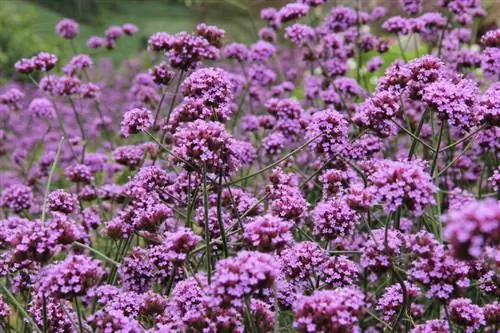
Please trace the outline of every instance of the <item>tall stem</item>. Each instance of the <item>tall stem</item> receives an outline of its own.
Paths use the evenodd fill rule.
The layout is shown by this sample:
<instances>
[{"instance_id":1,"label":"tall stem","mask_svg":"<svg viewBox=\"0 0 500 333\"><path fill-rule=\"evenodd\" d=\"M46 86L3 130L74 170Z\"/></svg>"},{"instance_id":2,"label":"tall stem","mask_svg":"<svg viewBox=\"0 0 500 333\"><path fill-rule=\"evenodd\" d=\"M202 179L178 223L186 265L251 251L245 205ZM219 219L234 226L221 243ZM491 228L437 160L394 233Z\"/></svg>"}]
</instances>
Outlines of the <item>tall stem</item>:
<instances>
[{"instance_id":1,"label":"tall stem","mask_svg":"<svg viewBox=\"0 0 500 333\"><path fill-rule=\"evenodd\" d=\"M78 299L78 297L75 297L74 300L75 305L77 314L78 315L78 319L79 329L81 333L83 333L84 332L83 327L82 317L81 310Z\"/></svg>"},{"instance_id":2,"label":"tall stem","mask_svg":"<svg viewBox=\"0 0 500 333\"><path fill-rule=\"evenodd\" d=\"M60 140L57 150L55 158L50 171L45 190L43 203L42 210L42 214L41 218L42 224L45 220L46 208L47 203L47 199L51 184L52 179L59 157L64 137Z\"/></svg>"},{"instance_id":3,"label":"tall stem","mask_svg":"<svg viewBox=\"0 0 500 333\"><path fill-rule=\"evenodd\" d=\"M444 132L445 124L446 123L442 122L439 133L438 138L437 145L435 151L434 157L432 162L430 174L433 176L437 166L438 156L439 156L440 146L442 138Z\"/></svg>"},{"instance_id":4,"label":"tall stem","mask_svg":"<svg viewBox=\"0 0 500 333\"><path fill-rule=\"evenodd\" d=\"M81 163L83 163L84 162L86 145L86 136L84 128L83 123L77 111L74 103L72 99L70 98L69 97L69 101L73 112L80 130L81 135L82 139L82 144Z\"/></svg>"},{"instance_id":5,"label":"tall stem","mask_svg":"<svg viewBox=\"0 0 500 333\"><path fill-rule=\"evenodd\" d=\"M204 209L204 217L205 241L206 245L205 245L207 265L207 278L209 285L211 282L212 261L211 254L210 236L209 223L209 206L207 186L206 175L206 171L204 167L203 172L203 193L204 201L203 199Z\"/></svg>"},{"instance_id":6,"label":"tall stem","mask_svg":"<svg viewBox=\"0 0 500 333\"><path fill-rule=\"evenodd\" d=\"M5 285L5 284L0 282L0 288L14 306L22 315L30 325L33 329L35 331L38 333L43 333L37 325L32 318L26 311L16 298Z\"/></svg>"},{"instance_id":7,"label":"tall stem","mask_svg":"<svg viewBox=\"0 0 500 333\"><path fill-rule=\"evenodd\" d=\"M219 227L222 239L224 257L227 258L228 256L228 250L226 234L222 214L222 172L220 176L219 175L219 180L217 196L217 217L219 225Z\"/></svg>"}]
</instances>

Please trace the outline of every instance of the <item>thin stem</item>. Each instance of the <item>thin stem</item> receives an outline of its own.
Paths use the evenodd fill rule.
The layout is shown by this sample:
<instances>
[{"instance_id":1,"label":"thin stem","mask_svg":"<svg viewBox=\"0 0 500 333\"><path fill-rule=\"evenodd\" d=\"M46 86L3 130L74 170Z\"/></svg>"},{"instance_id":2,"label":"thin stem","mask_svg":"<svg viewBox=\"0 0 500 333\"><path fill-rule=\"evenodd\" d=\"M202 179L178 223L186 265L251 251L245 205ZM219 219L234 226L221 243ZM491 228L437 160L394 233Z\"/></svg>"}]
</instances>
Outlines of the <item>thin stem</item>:
<instances>
[{"instance_id":1,"label":"thin stem","mask_svg":"<svg viewBox=\"0 0 500 333\"><path fill-rule=\"evenodd\" d=\"M400 321L403 315L406 311L408 304L408 293L405 284L403 280L399 274L396 269L393 269L393 273L395 277L399 284L400 284L403 295L403 302L401 306L401 308L397 317L393 325L392 326L392 332L395 332Z\"/></svg>"},{"instance_id":2,"label":"thin stem","mask_svg":"<svg viewBox=\"0 0 500 333\"><path fill-rule=\"evenodd\" d=\"M233 185L245 180L248 179L252 178L272 168L286 160L296 154L307 146L322 135L323 134L319 134L302 145L284 156L275 162L255 172L235 180L229 183L228 185Z\"/></svg>"},{"instance_id":3,"label":"thin stem","mask_svg":"<svg viewBox=\"0 0 500 333\"><path fill-rule=\"evenodd\" d=\"M167 126L169 122L170 117L174 106L175 104L176 98L182 81L183 73L184 75L184 70L181 70L178 82L177 83L174 94L173 94L172 98L167 115L165 123L165 126ZM166 130L164 130L162 136L161 141L162 143L164 139L166 134Z\"/></svg>"},{"instance_id":4,"label":"thin stem","mask_svg":"<svg viewBox=\"0 0 500 333\"><path fill-rule=\"evenodd\" d=\"M415 140L419 142L423 145L430 150L434 152L435 150L433 147L426 143L413 133L398 123L397 121L393 120L391 121L399 128L409 135ZM420 127L421 129L421 126Z\"/></svg>"},{"instance_id":5,"label":"thin stem","mask_svg":"<svg viewBox=\"0 0 500 333\"><path fill-rule=\"evenodd\" d=\"M442 175L445 172L461 157L472 145L473 142L475 142L471 140L461 152L449 163L441 170L437 173L436 177L438 177Z\"/></svg>"},{"instance_id":6,"label":"thin stem","mask_svg":"<svg viewBox=\"0 0 500 333\"><path fill-rule=\"evenodd\" d=\"M439 156L440 146L443 134L444 133L445 123L443 122L440 127L437 144L435 151L434 157L432 162L430 174L433 176L437 166L438 156Z\"/></svg>"},{"instance_id":7,"label":"thin stem","mask_svg":"<svg viewBox=\"0 0 500 333\"><path fill-rule=\"evenodd\" d=\"M5 285L4 283L0 283L0 288L14 306L22 315L30 325L31 327L32 325L33 330L39 333L43 333L38 326L24 308L15 297L9 290Z\"/></svg>"},{"instance_id":8,"label":"thin stem","mask_svg":"<svg viewBox=\"0 0 500 333\"><path fill-rule=\"evenodd\" d=\"M160 113L161 107L165 98L167 91L168 90L164 87L163 86L162 93L162 94L156 110L154 119L153 124L151 128L154 130L156 127L157 121Z\"/></svg>"},{"instance_id":9,"label":"thin stem","mask_svg":"<svg viewBox=\"0 0 500 333\"><path fill-rule=\"evenodd\" d=\"M209 219L209 208L208 195L206 177L206 172L204 168L203 173L203 193L204 201L203 199L204 209L204 222L206 249L205 247L206 252L207 268L207 278L209 285L211 282L211 276L212 264L210 240Z\"/></svg>"},{"instance_id":10,"label":"thin stem","mask_svg":"<svg viewBox=\"0 0 500 333\"><path fill-rule=\"evenodd\" d=\"M46 298L44 293L42 296L42 301L43 307L42 312L43 310L43 332L46 333L48 332L47 312L46 302Z\"/></svg>"},{"instance_id":11,"label":"thin stem","mask_svg":"<svg viewBox=\"0 0 500 333\"><path fill-rule=\"evenodd\" d=\"M403 48L399 34L396 34L397 38L398 45L401 53L401 55L405 63L407 62L407 60L404 49Z\"/></svg>"},{"instance_id":12,"label":"thin stem","mask_svg":"<svg viewBox=\"0 0 500 333\"><path fill-rule=\"evenodd\" d=\"M174 279L175 281L175 276L177 272L177 265L175 264L174 263L168 280L167 287L166 295L170 295L170 291L171 291L173 284Z\"/></svg>"},{"instance_id":13,"label":"thin stem","mask_svg":"<svg viewBox=\"0 0 500 333\"><path fill-rule=\"evenodd\" d=\"M83 333L84 332L83 327L82 317L81 310L77 296L76 298L75 296L74 301L75 305L77 314L78 315L78 319L79 329L81 333Z\"/></svg>"},{"instance_id":14,"label":"thin stem","mask_svg":"<svg viewBox=\"0 0 500 333\"><path fill-rule=\"evenodd\" d=\"M417 128L415 132L412 137L420 138L419 137L420 133L422 128L425 121L426 113L427 115L427 109L422 115L420 120L417 126ZM409 159L410 161L415 153L417 146L417 142L420 142L416 139L412 141L412 145L411 145L408 157L408 161Z\"/></svg>"},{"instance_id":15,"label":"thin stem","mask_svg":"<svg viewBox=\"0 0 500 333\"><path fill-rule=\"evenodd\" d=\"M116 266L117 266L121 265L116 261L110 258L101 252L83 243L81 243L77 241L76 240L73 244L86 249L102 258L108 262Z\"/></svg>"},{"instance_id":16,"label":"thin stem","mask_svg":"<svg viewBox=\"0 0 500 333\"><path fill-rule=\"evenodd\" d=\"M84 127L81 119L77 111L74 103L72 99L70 98L69 97L69 101L73 112L77 122L78 126L79 127L82 139L82 144L81 163L85 162L84 161L86 145L86 137Z\"/></svg>"},{"instance_id":17,"label":"thin stem","mask_svg":"<svg viewBox=\"0 0 500 333\"><path fill-rule=\"evenodd\" d=\"M188 166L196 170L198 170L198 168L189 162L173 153L167 148L155 137L148 131L144 131L147 135L151 137L160 147L163 151L184 163Z\"/></svg>"},{"instance_id":18,"label":"thin stem","mask_svg":"<svg viewBox=\"0 0 500 333\"><path fill-rule=\"evenodd\" d=\"M41 218L42 224L45 220L46 210L48 194L49 192L52 180L60 154L62 146L63 140L64 142L64 137L62 137L58 145L55 158L50 171L49 174L48 178L44 195L44 197L42 209L42 214Z\"/></svg>"},{"instance_id":19,"label":"thin stem","mask_svg":"<svg viewBox=\"0 0 500 333\"><path fill-rule=\"evenodd\" d=\"M245 311L247 315L248 320L251 328L251 332L253 332L258 333L259 331L254 320L251 312L250 303L247 297L245 300Z\"/></svg>"},{"instance_id":20,"label":"thin stem","mask_svg":"<svg viewBox=\"0 0 500 333\"><path fill-rule=\"evenodd\" d=\"M222 215L222 173L219 177L219 180L217 196L217 216L219 227L221 234L223 246L223 250L224 256L226 259L228 256L228 250L226 234Z\"/></svg>"},{"instance_id":21,"label":"thin stem","mask_svg":"<svg viewBox=\"0 0 500 333\"><path fill-rule=\"evenodd\" d=\"M485 124L483 124L472 132L468 134L464 137L453 143L440 149L439 152L443 152L447 150L452 148L468 139L476 134L480 131L484 129L487 125Z\"/></svg>"}]
</instances>

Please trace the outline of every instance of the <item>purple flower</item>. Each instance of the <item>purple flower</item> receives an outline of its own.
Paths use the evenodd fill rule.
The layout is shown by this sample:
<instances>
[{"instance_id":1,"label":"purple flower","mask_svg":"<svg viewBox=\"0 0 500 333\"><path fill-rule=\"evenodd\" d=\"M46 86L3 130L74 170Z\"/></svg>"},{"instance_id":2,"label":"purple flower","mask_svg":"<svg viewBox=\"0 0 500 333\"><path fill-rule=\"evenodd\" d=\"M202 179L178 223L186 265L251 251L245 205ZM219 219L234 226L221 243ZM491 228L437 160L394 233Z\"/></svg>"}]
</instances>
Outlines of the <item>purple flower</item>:
<instances>
[{"instance_id":1,"label":"purple flower","mask_svg":"<svg viewBox=\"0 0 500 333\"><path fill-rule=\"evenodd\" d=\"M234 59L240 62L242 62L246 61L249 57L249 51L248 47L244 44L238 43L233 43L229 44L224 48L223 53L224 57L228 58L229 59Z\"/></svg>"},{"instance_id":2,"label":"purple flower","mask_svg":"<svg viewBox=\"0 0 500 333\"><path fill-rule=\"evenodd\" d=\"M411 333L449 333L449 329L448 322L444 320L429 320L425 322L425 323L417 325L409 332Z\"/></svg>"},{"instance_id":3,"label":"purple flower","mask_svg":"<svg viewBox=\"0 0 500 333\"><path fill-rule=\"evenodd\" d=\"M340 5L335 7L334 7L326 17L324 21L325 28L332 32L337 33L345 31L349 28L353 26L357 23L357 15L355 10L349 7L344 6Z\"/></svg>"},{"instance_id":4,"label":"purple flower","mask_svg":"<svg viewBox=\"0 0 500 333\"><path fill-rule=\"evenodd\" d=\"M34 114L35 116L39 118L54 119L56 115L55 109L51 101L45 98L37 98L33 99L28 108L29 112Z\"/></svg>"},{"instance_id":5,"label":"purple flower","mask_svg":"<svg viewBox=\"0 0 500 333\"><path fill-rule=\"evenodd\" d=\"M140 146L121 146L112 151L112 156L115 161L120 164L125 165L131 168L136 168L140 163L143 157L144 153L144 149Z\"/></svg>"},{"instance_id":6,"label":"purple flower","mask_svg":"<svg viewBox=\"0 0 500 333\"><path fill-rule=\"evenodd\" d=\"M332 108L326 110L314 113L308 126L306 138L309 140L316 138L315 140L311 142L311 148L319 154L323 154L328 158L339 152L340 147L346 143L347 137L347 122L341 114Z\"/></svg>"},{"instance_id":7,"label":"purple flower","mask_svg":"<svg viewBox=\"0 0 500 333\"><path fill-rule=\"evenodd\" d=\"M165 46L172 67L186 71L196 68L200 61L205 60L214 60L219 58L219 50L213 46L203 37L190 34L184 32L180 32L173 36L169 36Z\"/></svg>"},{"instance_id":8,"label":"purple flower","mask_svg":"<svg viewBox=\"0 0 500 333\"><path fill-rule=\"evenodd\" d=\"M472 303L471 299L463 298L458 298L450 301L449 306L450 318L453 323L458 325L464 328L466 333L470 333L474 332L478 329L485 324L484 313L482 308Z\"/></svg>"},{"instance_id":9,"label":"purple flower","mask_svg":"<svg viewBox=\"0 0 500 333\"><path fill-rule=\"evenodd\" d=\"M274 45L268 42L260 40L251 46L249 55L251 60L257 62L265 62L269 60L276 53L276 49Z\"/></svg>"},{"instance_id":10,"label":"purple flower","mask_svg":"<svg viewBox=\"0 0 500 333\"><path fill-rule=\"evenodd\" d=\"M16 70L20 73L24 74L28 74L34 71L35 69L34 59L32 58L22 58L16 62L14 66Z\"/></svg>"},{"instance_id":11,"label":"purple flower","mask_svg":"<svg viewBox=\"0 0 500 333\"><path fill-rule=\"evenodd\" d=\"M74 39L79 33L79 27L76 21L69 19L65 18L67 19L63 19L57 23L56 28L56 33L60 36L65 39Z\"/></svg>"},{"instance_id":12,"label":"purple flower","mask_svg":"<svg viewBox=\"0 0 500 333\"><path fill-rule=\"evenodd\" d=\"M374 229L370 234L369 238L364 242L362 254L360 259L360 263L363 268L368 268L376 272L384 270L392 266L392 262L391 258L400 255L403 242L403 237L399 231L391 229L387 230L387 238L385 235L386 233L384 229Z\"/></svg>"},{"instance_id":13,"label":"purple flower","mask_svg":"<svg viewBox=\"0 0 500 333\"><path fill-rule=\"evenodd\" d=\"M400 207L404 205L411 211L417 215L422 215L424 206L435 203L434 196L436 189L431 177L424 169L424 165L422 161L401 162L386 160L381 160L376 162L375 167L375 171L368 176L369 181L373 184L369 187L376 200L383 205L384 211L388 212L394 212Z\"/></svg>"},{"instance_id":14,"label":"purple flower","mask_svg":"<svg viewBox=\"0 0 500 333\"><path fill-rule=\"evenodd\" d=\"M151 51L157 52L164 51L168 49L173 37L168 33L166 32L157 32L150 36L150 37L148 41L148 50Z\"/></svg>"},{"instance_id":15,"label":"purple flower","mask_svg":"<svg viewBox=\"0 0 500 333\"><path fill-rule=\"evenodd\" d=\"M50 70L54 68L58 60L57 56L56 55L45 52L41 52L33 58L33 60L35 68L41 71L45 72Z\"/></svg>"},{"instance_id":16,"label":"purple flower","mask_svg":"<svg viewBox=\"0 0 500 333\"><path fill-rule=\"evenodd\" d=\"M3 296L0 296L0 316L1 320L5 320L9 318L11 311L10 313L10 308L8 304L4 301Z\"/></svg>"},{"instance_id":17,"label":"purple flower","mask_svg":"<svg viewBox=\"0 0 500 333\"><path fill-rule=\"evenodd\" d=\"M90 82L86 83L85 83L80 86L80 94L82 98L87 99L95 99L99 97L100 95L100 88L96 84Z\"/></svg>"},{"instance_id":18,"label":"purple flower","mask_svg":"<svg viewBox=\"0 0 500 333\"><path fill-rule=\"evenodd\" d=\"M63 96L70 96L76 94L80 92L81 81L76 77L70 76L61 76L56 82L55 87L55 91L58 95Z\"/></svg>"},{"instance_id":19,"label":"purple flower","mask_svg":"<svg viewBox=\"0 0 500 333\"><path fill-rule=\"evenodd\" d=\"M118 273L121 279L124 290L129 291L133 291L143 293L149 290L154 282L155 274L155 267L152 259L151 259L147 250L136 246L124 259L122 264L118 267Z\"/></svg>"},{"instance_id":20,"label":"purple flower","mask_svg":"<svg viewBox=\"0 0 500 333\"><path fill-rule=\"evenodd\" d=\"M260 29L258 34L260 39L263 41L271 43L275 43L277 39L277 37L276 33L274 29L269 27L264 27Z\"/></svg>"},{"instance_id":21,"label":"purple flower","mask_svg":"<svg viewBox=\"0 0 500 333\"><path fill-rule=\"evenodd\" d=\"M285 37L290 40L294 43L299 46L306 44L311 41L315 38L315 33L314 29L307 25L301 24L296 23L286 28L285 33Z\"/></svg>"},{"instance_id":22,"label":"purple flower","mask_svg":"<svg viewBox=\"0 0 500 333\"><path fill-rule=\"evenodd\" d=\"M89 317L89 321L92 325L97 333L102 333L114 332L127 333L143 333L144 331L140 323L136 320L125 315L122 311L112 309L107 311L105 310L100 310L96 312L96 313Z\"/></svg>"},{"instance_id":23,"label":"purple flower","mask_svg":"<svg viewBox=\"0 0 500 333\"><path fill-rule=\"evenodd\" d=\"M487 47L482 53L482 60L481 67L486 77L487 77L493 80L496 80L500 74L500 47Z\"/></svg>"},{"instance_id":24,"label":"purple flower","mask_svg":"<svg viewBox=\"0 0 500 333\"><path fill-rule=\"evenodd\" d=\"M234 172L240 164L240 162L232 147L234 140L221 124L216 122L209 122L202 120L197 120L179 128L173 137L174 144L172 149L176 162L189 169L195 168L219 174L226 174Z\"/></svg>"},{"instance_id":25,"label":"purple flower","mask_svg":"<svg viewBox=\"0 0 500 333\"><path fill-rule=\"evenodd\" d=\"M34 198L33 193L30 187L20 184L14 184L4 189L0 197L0 206L11 210L16 213L19 213L30 208L33 204L33 200Z\"/></svg>"},{"instance_id":26,"label":"purple flower","mask_svg":"<svg viewBox=\"0 0 500 333\"><path fill-rule=\"evenodd\" d=\"M40 279L37 283L37 287L40 290L56 297L70 300L78 296L84 295L87 289L99 283L106 273L106 270L101 267L101 263L97 260L83 255L71 255L63 261L54 263L40 272Z\"/></svg>"},{"instance_id":27,"label":"purple flower","mask_svg":"<svg viewBox=\"0 0 500 333\"><path fill-rule=\"evenodd\" d=\"M476 83L470 80L457 78L453 80L442 79L424 88L422 100L430 106L435 108L440 118L448 120L450 125L459 127L467 130L479 124L482 117L481 111L478 107L479 95L479 90Z\"/></svg>"},{"instance_id":28,"label":"purple flower","mask_svg":"<svg viewBox=\"0 0 500 333\"><path fill-rule=\"evenodd\" d=\"M67 65L64 66L63 70L66 75L74 75L79 72L84 70L90 68L93 64L92 58L88 55L84 54L80 54L71 58Z\"/></svg>"},{"instance_id":29,"label":"purple flower","mask_svg":"<svg viewBox=\"0 0 500 333\"><path fill-rule=\"evenodd\" d=\"M153 116L151 111L147 109L143 108L134 108L134 109L127 111L124 115L123 119L121 123L121 133L124 137L128 137L133 134L144 132L149 130L153 124Z\"/></svg>"},{"instance_id":30,"label":"purple flower","mask_svg":"<svg viewBox=\"0 0 500 333\"><path fill-rule=\"evenodd\" d=\"M86 43L87 47L95 49L102 47L106 45L106 39L102 37L96 36L91 36L87 41Z\"/></svg>"},{"instance_id":31,"label":"purple flower","mask_svg":"<svg viewBox=\"0 0 500 333\"><path fill-rule=\"evenodd\" d=\"M219 68L202 68L192 73L182 84L182 92L184 96L202 101L208 108L218 108L223 107L232 102L233 98L233 85L229 80L226 72Z\"/></svg>"},{"instance_id":32,"label":"purple flower","mask_svg":"<svg viewBox=\"0 0 500 333\"><path fill-rule=\"evenodd\" d=\"M293 305L293 310L295 317L293 325L297 332L315 332L319 333L336 332L355 332L359 330L358 319L362 314L364 306L364 298L363 294L360 290L352 288L341 288L330 291L316 291L310 296L301 295Z\"/></svg>"},{"instance_id":33,"label":"purple flower","mask_svg":"<svg viewBox=\"0 0 500 333\"><path fill-rule=\"evenodd\" d=\"M92 182L93 180L93 176L91 170L87 165L83 164L74 164L69 166L65 169L65 173L69 180L76 183L80 183L87 184Z\"/></svg>"},{"instance_id":34,"label":"purple flower","mask_svg":"<svg viewBox=\"0 0 500 333\"><path fill-rule=\"evenodd\" d=\"M223 40L225 36L225 31L215 26L209 25L203 23L196 25L196 31L197 35L204 37L210 44L218 48L222 47Z\"/></svg>"},{"instance_id":35,"label":"purple flower","mask_svg":"<svg viewBox=\"0 0 500 333\"><path fill-rule=\"evenodd\" d=\"M388 20L383 23L382 28L387 31L392 33L404 35L408 35L410 32L412 27L411 20L409 19L398 16L395 16L388 19Z\"/></svg>"},{"instance_id":36,"label":"purple flower","mask_svg":"<svg viewBox=\"0 0 500 333\"><path fill-rule=\"evenodd\" d=\"M469 272L469 268L466 263L455 259L441 246L437 246L434 251L430 252L430 256L419 258L412 262L411 267L408 273L411 281L418 282L427 288L426 296L429 298L435 298L441 300L446 300L450 299L452 295L458 293L460 289L468 287L470 283L468 276Z\"/></svg>"},{"instance_id":37,"label":"purple flower","mask_svg":"<svg viewBox=\"0 0 500 333\"><path fill-rule=\"evenodd\" d=\"M170 70L167 64L168 63L163 62L157 65L156 65L150 69L149 68L149 73L153 79L153 80L156 84L163 85L168 85L171 80L174 76L174 72Z\"/></svg>"},{"instance_id":38,"label":"purple flower","mask_svg":"<svg viewBox=\"0 0 500 333\"><path fill-rule=\"evenodd\" d=\"M39 327L44 327L44 318L46 321L47 327L51 332L58 333L78 333L78 330L74 323L78 321L76 312L72 308L71 303L65 300L47 296L44 292L36 291L33 294L28 310Z\"/></svg>"},{"instance_id":39,"label":"purple flower","mask_svg":"<svg viewBox=\"0 0 500 333\"><path fill-rule=\"evenodd\" d=\"M325 201L318 204L312 213L313 227L313 233L325 239L332 240L339 237L342 238L346 238L353 235L356 227L359 221L359 216L356 211L350 208L345 199L337 198L336 199Z\"/></svg>"},{"instance_id":40,"label":"purple flower","mask_svg":"<svg viewBox=\"0 0 500 333\"><path fill-rule=\"evenodd\" d=\"M352 120L361 127L373 130L383 137L389 136L392 132L391 124L388 122L395 117L400 107L399 97L391 92L381 91L376 93L364 102L355 106L356 112Z\"/></svg>"},{"instance_id":41,"label":"purple flower","mask_svg":"<svg viewBox=\"0 0 500 333\"><path fill-rule=\"evenodd\" d=\"M323 282L329 287L336 289L355 285L358 282L360 271L358 264L344 256L336 256L327 259L319 268L319 276L322 282Z\"/></svg>"},{"instance_id":42,"label":"purple flower","mask_svg":"<svg viewBox=\"0 0 500 333\"><path fill-rule=\"evenodd\" d=\"M240 251L236 256L219 261L216 265L216 269L210 289L210 296L209 303L211 306L243 308L244 303L244 299L266 288L272 287L278 276L279 270L279 263L277 259L271 255L258 252Z\"/></svg>"},{"instance_id":43,"label":"purple flower","mask_svg":"<svg viewBox=\"0 0 500 333\"><path fill-rule=\"evenodd\" d=\"M368 71L371 72L375 72L380 69L380 67L383 65L383 61L381 57L377 56L375 56L368 61L366 65Z\"/></svg>"},{"instance_id":44,"label":"purple flower","mask_svg":"<svg viewBox=\"0 0 500 333\"><path fill-rule=\"evenodd\" d=\"M61 189L57 189L57 190L50 192L47 198L47 205L50 210L60 212L65 214L69 214L73 212L77 207L78 203L76 196L65 191Z\"/></svg>"},{"instance_id":45,"label":"purple flower","mask_svg":"<svg viewBox=\"0 0 500 333\"><path fill-rule=\"evenodd\" d=\"M12 88L0 95L0 103L12 106L15 110L20 108L20 106L19 102L25 97L24 93L19 90L15 88Z\"/></svg>"},{"instance_id":46,"label":"purple flower","mask_svg":"<svg viewBox=\"0 0 500 333\"><path fill-rule=\"evenodd\" d=\"M137 26L131 23L126 23L121 26L122 30L126 36L132 36L136 34L139 30Z\"/></svg>"},{"instance_id":47,"label":"purple flower","mask_svg":"<svg viewBox=\"0 0 500 333\"><path fill-rule=\"evenodd\" d=\"M278 16L280 21L283 23L301 18L307 15L309 8L307 5L298 3L288 3L278 11Z\"/></svg>"},{"instance_id":48,"label":"purple flower","mask_svg":"<svg viewBox=\"0 0 500 333\"><path fill-rule=\"evenodd\" d=\"M290 223L285 221L280 218L269 215L255 217L252 221L245 225L245 229L244 238L246 242L250 244L252 248L262 252L271 252L276 250L280 250L289 245L293 242L293 237L290 231L291 227Z\"/></svg>"},{"instance_id":49,"label":"purple flower","mask_svg":"<svg viewBox=\"0 0 500 333\"><path fill-rule=\"evenodd\" d=\"M422 9L422 0L400 0L401 5L404 11L409 14L412 15L418 14Z\"/></svg>"},{"instance_id":50,"label":"purple flower","mask_svg":"<svg viewBox=\"0 0 500 333\"><path fill-rule=\"evenodd\" d=\"M387 322L393 322L397 316L400 310L403 303L403 293L401 284L397 283L386 288L384 292L380 298L379 298L375 309L381 313L381 319ZM415 285L405 282L405 288L406 296L411 305L411 312L413 317L418 317L418 312L422 307L417 304L413 303L416 297L420 296L420 289Z\"/></svg>"},{"instance_id":51,"label":"purple flower","mask_svg":"<svg viewBox=\"0 0 500 333\"><path fill-rule=\"evenodd\" d=\"M457 258L466 259L477 258L482 255L486 245L491 244L497 244L500 240L500 206L496 200L492 199L487 199L482 201L472 201L449 211L445 217L445 225L444 236L452 244L454 253Z\"/></svg>"},{"instance_id":52,"label":"purple flower","mask_svg":"<svg viewBox=\"0 0 500 333\"><path fill-rule=\"evenodd\" d=\"M185 228L182 228L177 231L171 233L167 233L165 241L163 244L165 254L169 261L177 265L182 266L183 262L186 260L188 255L195 247L201 240L201 237L195 234L189 229Z\"/></svg>"},{"instance_id":53,"label":"purple flower","mask_svg":"<svg viewBox=\"0 0 500 333\"><path fill-rule=\"evenodd\" d=\"M110 26L105 32L105 37L109 40L113 40L113 41L123 36L124 32L121 26Z\"/></svg>"},{"instance_id":54,"label":"purple flower","mask_svg":"<svg viewBox=\"0 0 500 333\"><path fill-rule=\"evenodd\" d=\"M281 269L283 273L287 278L298 281L303 281L313 275L319 267L325 263L327 259L327 255L326 251L320 248L315 242L305 241L295 244L293 247L283 250L280 254L282 265Z\"/></svg>"}]
</instances>

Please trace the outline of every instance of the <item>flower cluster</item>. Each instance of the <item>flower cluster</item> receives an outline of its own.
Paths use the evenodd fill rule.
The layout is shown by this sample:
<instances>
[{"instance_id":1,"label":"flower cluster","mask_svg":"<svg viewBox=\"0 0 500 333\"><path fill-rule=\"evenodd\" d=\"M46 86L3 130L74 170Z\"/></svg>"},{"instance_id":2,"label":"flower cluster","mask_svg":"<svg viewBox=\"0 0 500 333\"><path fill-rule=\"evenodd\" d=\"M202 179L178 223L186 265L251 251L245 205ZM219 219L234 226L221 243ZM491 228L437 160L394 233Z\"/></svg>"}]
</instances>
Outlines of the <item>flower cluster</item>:
<instances>
[{"instance_id":1,"label":"flower cluster","mask_svg":"<svg viewBox=\"0 0 500 333\"><path fill-rule=\"evenodd\" d=\"M222 28L199 21L191 31L172 32L167 14L164 30L146 36L143 27L129 23L108 26L99 36L93 36L73 19L62 19L55 27L59 53L26 54L14 64L15 74L2 77L0 96L0 329L63 333L91 332L156 333L274 332L343 333L395 331L412 333L497 332L499 324L499 262L500 222L498 153L500 149L500 29L489 29L489 19L478 19L492 11L491 4L477 0L440 0L433 4L420 0L378 1L357 1L293 0L265 2L272 7L260 8L260 23L254 10L249 10L256 40L243 44L231 23ZM121 48L147 44L147 50L125 60Z\"/></svg>"}]
</instances>

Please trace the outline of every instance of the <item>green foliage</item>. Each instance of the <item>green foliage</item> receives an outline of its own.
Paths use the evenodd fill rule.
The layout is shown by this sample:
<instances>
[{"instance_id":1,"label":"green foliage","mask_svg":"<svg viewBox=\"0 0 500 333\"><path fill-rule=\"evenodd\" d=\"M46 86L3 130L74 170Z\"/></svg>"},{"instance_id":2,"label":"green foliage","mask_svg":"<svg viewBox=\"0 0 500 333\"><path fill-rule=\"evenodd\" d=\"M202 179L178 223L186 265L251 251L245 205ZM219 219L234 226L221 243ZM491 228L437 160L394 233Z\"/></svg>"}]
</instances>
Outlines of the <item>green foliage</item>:
<instances>
[{"instance_id":1,"label":"green foliage","mask_svg":"<svg viewBox=\"0 0 500 333\"><path fill-rule=\"evenodd\" d=\"M41 50L52 52L58 52L57 47L53 41L39 34L34 27L36 14L33 10L26 10L20 11L6 2L0 5L0 55L1 81L7 77L11 77L15 72L13 65L18 60L23 57L29 57L34 55Z\"/></svg>"},{"instance_id":2,"label":"green foliage","mask_svg":"<svg viewBox=\"0 0 500 333\"><path fill-rule=\"evenodd\" d=\"M118 12L121 8L120 4L123 3L119 0L42 0L29 0L32 2L61 14L63 17L70 17L80 22L95 22L105 17L105 14L109 12Z\"/></svg>"}]
</instances>

